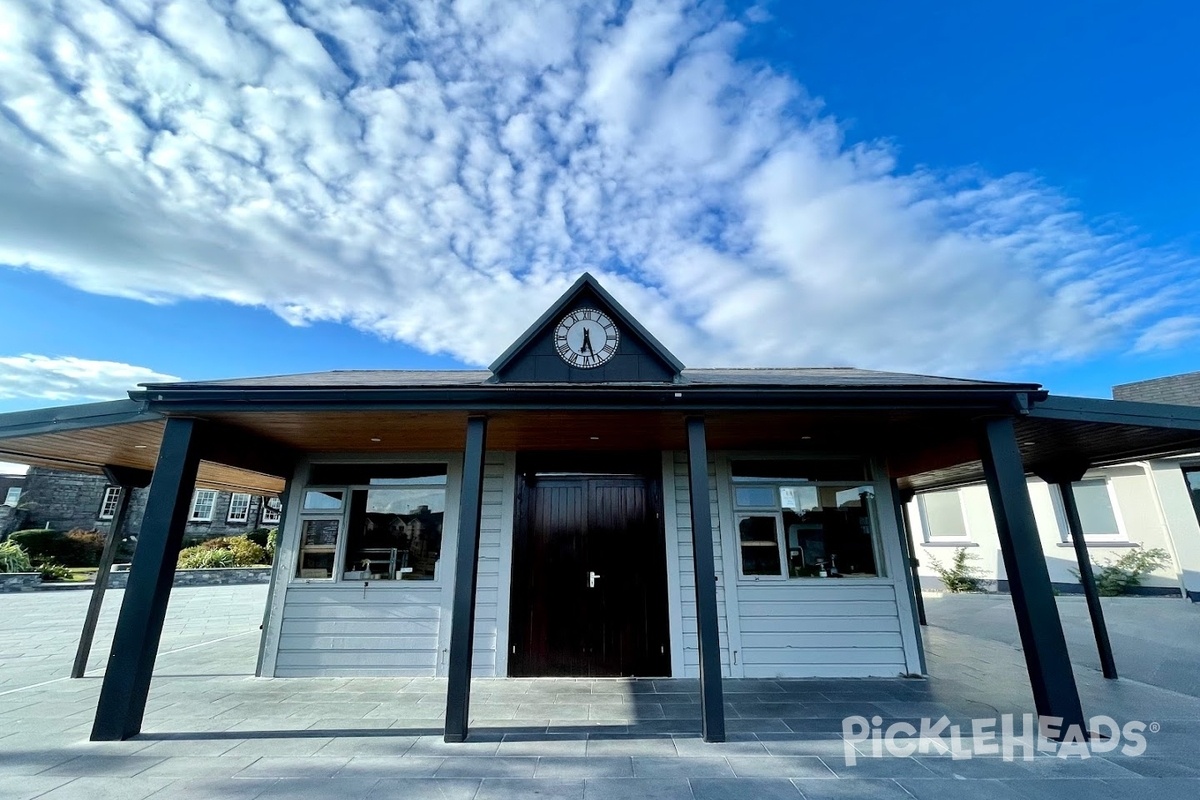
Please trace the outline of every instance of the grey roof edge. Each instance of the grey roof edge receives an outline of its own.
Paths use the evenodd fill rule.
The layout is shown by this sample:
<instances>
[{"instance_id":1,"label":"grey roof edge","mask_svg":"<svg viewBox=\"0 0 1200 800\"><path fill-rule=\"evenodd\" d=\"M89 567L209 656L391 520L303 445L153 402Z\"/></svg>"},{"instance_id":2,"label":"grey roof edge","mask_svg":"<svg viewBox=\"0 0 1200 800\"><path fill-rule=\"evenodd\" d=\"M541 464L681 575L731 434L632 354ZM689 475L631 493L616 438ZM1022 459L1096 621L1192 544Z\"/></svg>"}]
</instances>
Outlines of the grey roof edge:
<instances>
[{"instance_id":1,"label":"grey roof edge","mask_svg":"<svg viewBox=\"0 0 1200 800\"><path fill-rule=\"evenodd\" d=\"M1051 395L1042 400L1035 401L1027 414L1032 418L1053 419L1150 427L1200 431L1200 407L1131 401Z\"/></svg>"},{"instance_id":2,"label":"grey roof edge","mask_svg":"<svg viewBox=\"0 0 1200 800\"><path fill-rule=\"evenodd\" d=\"M148 410L143 402L131 399L64 406L0 414L0 439L14 438L51 432L62 432L161 419L162 415Z\"/></svg>"},{"instance_id":3,"label":"grey roof edge","mask_svg":"<svg viewBox=\"0 0 1200 800\"><path fill-rule=\"evenodd\" d=\"M622 317L621 321L629 327L646 342L653 352L666 362L678 373L684 369L684 365L663 345L588 272L584 272L541 316L499 356L488 367L494 375L504 368L551 321L562 314L569 303L584 287L591 288Z\"/></svg>"}]
</instances>

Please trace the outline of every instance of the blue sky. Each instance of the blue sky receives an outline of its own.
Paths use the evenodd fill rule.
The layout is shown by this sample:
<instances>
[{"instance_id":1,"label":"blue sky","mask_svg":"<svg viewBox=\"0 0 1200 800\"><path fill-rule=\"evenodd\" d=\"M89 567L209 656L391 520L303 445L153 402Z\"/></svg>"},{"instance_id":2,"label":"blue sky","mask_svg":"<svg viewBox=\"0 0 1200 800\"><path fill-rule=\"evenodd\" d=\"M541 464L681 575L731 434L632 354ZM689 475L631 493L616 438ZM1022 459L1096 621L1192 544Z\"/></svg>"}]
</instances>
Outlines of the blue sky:
<instances>
[{"instance_id":1,"label":"blue sky","mask_svg":"<svg viewBox=\"0 0 1200 800\"><path fill-rule=\"evenodd\" d=\"M1193 297L1200 281L1200 180L1197 9L1188 3L1032 2L619 3L458 1L379 8L320 3L80 1L59 19L38 3L14 2L0 31L0 290L6 301L0 355L0 411L119 396L140 380L213 378L343 368L448 368L486 364L587 268L689 365L843 365L1041 382L1060 393L1106 396L1111 384L1199 369L1200 320Z\"/></svg>"}]
</instances>

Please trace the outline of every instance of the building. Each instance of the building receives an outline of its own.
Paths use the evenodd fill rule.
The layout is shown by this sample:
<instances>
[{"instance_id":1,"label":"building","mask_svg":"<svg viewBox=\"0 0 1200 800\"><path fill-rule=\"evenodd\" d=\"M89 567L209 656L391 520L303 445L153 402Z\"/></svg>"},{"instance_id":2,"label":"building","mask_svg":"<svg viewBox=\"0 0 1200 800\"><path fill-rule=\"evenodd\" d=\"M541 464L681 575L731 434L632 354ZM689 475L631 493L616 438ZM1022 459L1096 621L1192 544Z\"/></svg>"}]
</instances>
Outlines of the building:
<instances>
[{"instance_id":1,"label":"building","mask_svg":"<svg viewBox=\"0 0 1200 800\"><path fill-rule=\"evenodd\" d=\"M578 676L699 677L703 738L724 739L723 679L756 676L892 677L926 672L900 504L907 494L986 479L1038 712L1082 725L1083 715L1026 486L1027 468L1051 469L1062 481L1091 465L1200 450L1200 411L1173 406L1055 397L1036 386L849 369L687 369L590 276L584 275L485 371L344 371L238 380L146 385L127 401L0 415L0 454L36 464L61 464L150 486L139 542L96 712L93 739L128 738L140 729L175 563L196 486L285 497L259 660L259 675L441 676L447 679L446 740L466 738L472 676Z\"/></svg>"},{"instance_id":2,"label":"building","mask_svg":"<svg viewBox=\"0 0 1200 800\"><path fill-rule=\"evenodd\" d=\"M1151 573L1133 593L1184 597L1200 601L1200 451L1098 467L1088 471L1073 487L1088 550L1097 564L1113 561L1134 547L1163 549L1170 555L1171 563ZM1000 590L1007 591L1008 586L986 485L975 484L919 494L906 508L921 567L921 584L928 589L941 587L931 562L947 563L955 548L969 548L982 575ZM1062 592L1082 592L1060 488L1033 476L1027 481L1042 545L1055 589ZM1200 406L1200 372L1114 386L1115 400Z\"/></svg>"},{"instance_id":3,"label":"building","mask_svg":"<svg viewBox=\"0 0 1200 800\"><path fill-rule=\"evenodd\" d=\"M77 528L107 532L117 509L121 488L103 476L42 467L31 467L23 478L20 509L0 532L7 533L24 528L41 527L65 531ZM191 500L185 534L187 540L241 535L259 528L274 528L280 520L279 499L255 494L196 487ZM148 492L147 488L133 488L128 511L122 524L122 535L136 535L140 528Z\"/></svg>"}]
</instances>

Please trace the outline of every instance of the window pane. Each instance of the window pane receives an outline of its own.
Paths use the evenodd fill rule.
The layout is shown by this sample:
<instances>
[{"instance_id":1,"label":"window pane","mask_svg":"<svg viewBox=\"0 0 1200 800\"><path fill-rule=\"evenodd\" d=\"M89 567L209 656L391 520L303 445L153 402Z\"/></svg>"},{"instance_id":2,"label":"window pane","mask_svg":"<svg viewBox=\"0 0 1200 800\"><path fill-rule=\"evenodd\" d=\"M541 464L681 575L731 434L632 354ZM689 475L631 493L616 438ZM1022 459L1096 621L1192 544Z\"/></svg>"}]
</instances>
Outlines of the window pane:
<instances>
[{"instance_id":1,"label":"window pane","mask_svg":"<svg viewBox=\"0 0 1200 800\"><path fill-rule=\"evenodd\" d=\"M11 506L15 506L19 501L20 495L22 491L20 487L11 487L7 489L4 505Z\"/></svg>"},{"instance_id":2,"label":"window pane","mask_svg":"<svg viewBox=\"0 0 1200 800\"><path fill-rule=\"evenodd\" d=\"M760 507L775 508L775 489L771 486L743 486L735 488L735 504L740 507Z\"/></svg>"},{"instance_id":3,"label":"window pane","mask_svg":"<svg viewBox=\"0 0 1200 800\"><path fill-rule=\"evenodd\" d=\"M313 485L362 485L433 479L433 482L444 482L447 469L445 464L406 463L402 464L323 464L313 465L310 469L309 483Z\"/></svg>"},{"instance_id":4,"label":"window pane","mask_svg":"<svg viewBox=\"0 0 1200 800\"><path fill-rule=\"evenodd\" d=\"M751 516L740 519L738 523L742 558L742 575L764 575L777 576L781 574L781 569L775 516Z\"/></svg>"},{"instance_id":5,"label":"window pane","mask_svg":"<svg viewBox=\"0 0 1200 800\"><path fill-rule=\"evenodd\" d=\"M732 461L731 470L735 481L742 479L761 479L856 482L866 479L864 464L858 459L829 459L827 460L754 460Z\"/></svg>"},{"instance_id":6,"label":"window pane","mask_svg":"<svg viewBox=\"0 0 1200 800\"><path fill-rule=\"evenodd\" d=\"M779 493L783 501L783 517L789 577L818 577L823 570L830 576L849 576L868 577L877 576L871 510L874 494L873 487L861 485L824 485L819 487L805 486L782 486Z\"/></svg>"},{"instance_id":7,"label":"window pane","mask_svg":"<svg viewBox=\"0 0 1200 800\"><path fill-rule=\"evenodd\" d=\"M949 538L964 539L968 536L960 499L957 491L931 492L920 496L925 513L926 531L928 538Z\"/></svg>"},{"instance_id":8,"label":"window pane","mask_svg":"<svg viewBox=\"0 0 1200 800\"><path fill-rule=\"evenodd\" d=\"M445 497L444 485L421 486L419 482L399 487L352 491L349 537L347 542L343 577L348 580L433 580L442 540ZM444 484L444 478L439 478L439 484Z\"/></svg>"},{"instance_id":9,"label":"window pane","mask_svg":"<svg viewBox=\"0 0 1200 800\"><path fill-rule=\"evenodd\" d=\"M1184 476L1187 483L1192 502L1198 519L1200 519L1200 469L1184 470Z\"/></svg>"},{"instance_id":10,"label":"window pane","mask_svg":"<svg viewBox=\"0 0 1200 800\"><path fill-rule=\"evenodd\" d=\"M1106 480L1090 480L1073 483L1073 491L1077 506L1084 535L1118 535L1119 530L1110 498Z\"/></svg>"},{"instance_id":11,"label":"window pane","mask_svg":"<svg viewBox=\"0 0 1200 800\"><path fill-rule=\"evenodd\" d=\"M333 577L335 551L340 527L340 519L310 519L302 521L301 530L301 545L297 569L297 578L307 578L328 579Z\"/></svg>"},{"instance_id":12,"label":"window pane","mask_svg":"<svg viewBox=\"0 0 1200 800\"><path fill-rule=\"evenodd\" d=\"M194 520L211 520L217 492L214 490L197 490L194 497L191 518Z\"/></svg>"},{"instance_id":13,"label":"window pane","mask_svg":"<svg viewBox=\"0 0 1200 800\"><path fill-rule=\"evenodd\" d=\"M340 491L310 490L305 492L304 505L304 510L329 510L336 511L342 507L344 493Z\"/></svg>"}]
</instances>

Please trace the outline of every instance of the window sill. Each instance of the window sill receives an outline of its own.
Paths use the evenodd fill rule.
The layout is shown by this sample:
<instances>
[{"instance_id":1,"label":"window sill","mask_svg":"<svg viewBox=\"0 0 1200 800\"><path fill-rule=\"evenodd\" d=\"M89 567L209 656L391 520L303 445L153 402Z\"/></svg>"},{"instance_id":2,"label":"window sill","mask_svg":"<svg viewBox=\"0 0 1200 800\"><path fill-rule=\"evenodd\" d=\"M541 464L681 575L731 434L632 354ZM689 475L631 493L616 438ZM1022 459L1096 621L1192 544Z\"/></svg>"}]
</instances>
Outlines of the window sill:
<instances>
[{"instance_id":1,"label":"window sill","mask_svg":"<svg viewBox=\"0 0 1200 800\"><path fill-rule=\"evenodd\" d=\"M979 547L980 543L969 540L936 540L921 542L920 546L930 548L968 548Z\"/></svg>"},{"instance_id":2,"label":"window sill","mask_svg":"<svg viewBox=\"0 0 1200 800\"><path fill-rule=\"evenodd\" d=\"M1126 540L1101 540L1089 539L1085 537L1084 542L1086 547L1091 548L1095 547L1114 548L1134 548L1142 546L1139 543ZM1069 541L1056 543L1056 547L1067 548L1073 548L1073 543Z\"/></svg>"}]
</instances>

